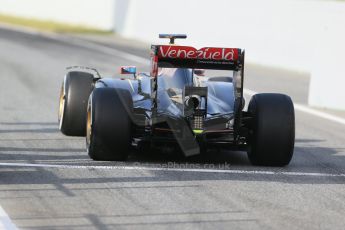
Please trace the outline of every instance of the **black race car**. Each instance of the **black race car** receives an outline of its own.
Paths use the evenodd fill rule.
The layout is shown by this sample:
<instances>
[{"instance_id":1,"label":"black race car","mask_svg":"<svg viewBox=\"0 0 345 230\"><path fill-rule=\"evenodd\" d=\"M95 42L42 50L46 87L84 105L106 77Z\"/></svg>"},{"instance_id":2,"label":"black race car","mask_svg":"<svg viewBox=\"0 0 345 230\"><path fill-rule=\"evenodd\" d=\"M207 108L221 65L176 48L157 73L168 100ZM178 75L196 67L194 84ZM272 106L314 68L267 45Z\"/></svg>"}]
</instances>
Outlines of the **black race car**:
<instances>
[{"instance_id":1,"label":"black race car","mask_svg":"<svg viewBox=\"0 0 345 230\"><path fill-rule=\"evenodd\" d=\"M207 47L198 50L192 47L174 45L175 38L185 38L185 35L160 35L160 38L170 38L170 45L152 45L151 58L151 73L136 73L136 67L121 67L122 74L131 74L130 78L122 75L117 78L101 78L97 70L83 67L76 67L70 68L63 81L60 97L59 122L61 132L68 136L86 136L87 151L90 157L95 160L125 160L133 147L143 151L154 148L159 149L182 150L186 157L199 154L212 147L247 151L251 163L255 165L276 166L283 166L289 163L293 155L295 132L294 106L290 97L282 94L256 94L251 99L247 111L243 111L245 102L243 95L244 67L245 51L237 48L225 48Z\"/></svg>"}]
</instances>

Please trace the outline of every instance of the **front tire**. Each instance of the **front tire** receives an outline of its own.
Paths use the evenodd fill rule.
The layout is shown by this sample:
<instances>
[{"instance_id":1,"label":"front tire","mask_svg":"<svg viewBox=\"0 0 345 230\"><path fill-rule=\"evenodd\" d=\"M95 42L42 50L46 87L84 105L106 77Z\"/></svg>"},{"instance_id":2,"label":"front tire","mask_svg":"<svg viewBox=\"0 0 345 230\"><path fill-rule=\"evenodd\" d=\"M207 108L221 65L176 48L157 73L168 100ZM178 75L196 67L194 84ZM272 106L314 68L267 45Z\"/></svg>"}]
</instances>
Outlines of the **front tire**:
<instances>
[{"instance_id":1,"label":"front tire","mask_svg":"<svg viewBox=\"0 0 345 230\"><path fill-rule=\"evenodd\" d=\"M250 147L248 153L249 159L253 165L270 166L283 166L288 165L291 160L293 155L295 136L295 118L293 102L290 97L282 94L257 94L252 97L248 109L252 116L253 117L251 134L249 140Z\"/></svg>"},{"instance_id":2,"label":"front tire","mask_svg":"<svg viewBox=\"0 0 345 230\"><path fill-rule=\"evenodd\" d=\"M66 74L60 93L59 113L58 117L59 121L59 126L62 133L67 136L85 136L86 132L85 127L87 103L93 88L93 81L94 77L92 74L84 72L73 71Z\"/></svg>"},{"instance_id":3,"label":"front tire","mask_svg":"<svg viewBox=\"0 0 345 230\"><path fill-rule=\"evenodd\" d=\"M129 91L123 89L105 88L96 88L91 95L88 103L86 128L87 132L86 141L88 154L93 160L114 161L119 161L126 160L130 151L132 137L131 136L131 117L133 106L132 97Z\"/></svg>"}]
</instances>

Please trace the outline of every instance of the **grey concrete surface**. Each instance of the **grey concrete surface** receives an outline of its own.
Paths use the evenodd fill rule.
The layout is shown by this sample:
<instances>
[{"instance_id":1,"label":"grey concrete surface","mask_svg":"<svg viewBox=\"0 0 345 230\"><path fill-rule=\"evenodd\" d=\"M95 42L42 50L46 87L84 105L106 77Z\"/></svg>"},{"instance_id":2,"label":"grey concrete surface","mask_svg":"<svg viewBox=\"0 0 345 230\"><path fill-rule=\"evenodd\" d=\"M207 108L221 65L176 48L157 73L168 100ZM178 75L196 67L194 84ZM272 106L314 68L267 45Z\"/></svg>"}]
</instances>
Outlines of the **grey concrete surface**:
<instances>
[{"instance_id":1,"label":"grey concrete surface","mask_svg":"<svg viewBox=\"0 0 345 230\"><path fill-rule=\"evenodd\" d=\"M124 59L114 51L114 55L66 41L59 41L41 36L0 29L0 163L8 163L95 166L87 168L73 168L27 167L0 166L0 205L19 229L344 229L345 203L345 145L344 126L339 124L296 111L296 146L293 160L287 168L270 168L254 167L249 164L245 152L210 152L208 156L185 159L161 154L145 155L133 152L127 162L95 162L90 160L85 152L84 139L66 137L59 133L57 122L58 94L65 67L72 65L83 65L95 67L104 75L114 75L120 65L137 64L139 69L148 67ZM288 92L295 101L302 103L306 101L308 76L288 78L286 72L259 71L260 66L247 70L246 87L261 92ZM188 168L192 167L237 170L232 173L220 173L200 171L188 172L149 169L167 163ZM131 170L112 167L140 165L144 168ZM254 171L277 172L273 174L261 174ZM103 169L97 166L111 166ZM130 51L135 54L135 47ZM138 56L143 53L139 49Z\"/></svg>"}]
</instances>

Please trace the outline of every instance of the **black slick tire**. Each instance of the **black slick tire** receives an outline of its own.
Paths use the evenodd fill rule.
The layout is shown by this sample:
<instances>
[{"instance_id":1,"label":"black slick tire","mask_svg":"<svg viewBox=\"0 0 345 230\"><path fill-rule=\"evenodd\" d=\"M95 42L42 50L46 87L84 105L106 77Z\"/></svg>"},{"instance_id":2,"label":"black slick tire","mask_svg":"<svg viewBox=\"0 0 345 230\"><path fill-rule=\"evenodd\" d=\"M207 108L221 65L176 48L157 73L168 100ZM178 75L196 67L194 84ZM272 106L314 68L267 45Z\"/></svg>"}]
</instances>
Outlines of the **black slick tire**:
<instances>
[{"instance_id":1,"label":"black slick tire","mask_svg":"<svg viewBox=\"0 0 345 230\"><path fill-rule=\"evenodd\" d=\"M62 85L60 93L59 114L58 116L60 129L63 134L69 136L86 136L86 114L88 99L92 91L93 87L93 75L89 73L73 71L66 74L64 81Z\"/></svg>"},{"instance_id":2,"label":"black slick tire","mask_svg":"<svg viewBox=\"0 0 345 230\"><path fill-rule=\"evenodd\" d=\"M93 160L112 161L121 161L126 160L131 149L131 132L132 122L131 117L133 106L132 97L128 90L109 88L96 88L91 95L88 103L86 128L87 132L86 141L88 154Z\"/></svg>"},{"instance_id":3,"label":"black slick tire","mask_svg":"<svg viewBox=\"0 0 345 230\"><path fill-rule=\"evenodd\" d=\"M252 116L252 128L249 140L250 148L249 146L248 156L250 161L253 165L268 166L274 166L276 167L288 165L292 158L294 149L295 135L295 118L293 102L290 97L282 94L270 94L257 94L253 96L249 104L248 110Z\"/></svg>"}]
</instances>

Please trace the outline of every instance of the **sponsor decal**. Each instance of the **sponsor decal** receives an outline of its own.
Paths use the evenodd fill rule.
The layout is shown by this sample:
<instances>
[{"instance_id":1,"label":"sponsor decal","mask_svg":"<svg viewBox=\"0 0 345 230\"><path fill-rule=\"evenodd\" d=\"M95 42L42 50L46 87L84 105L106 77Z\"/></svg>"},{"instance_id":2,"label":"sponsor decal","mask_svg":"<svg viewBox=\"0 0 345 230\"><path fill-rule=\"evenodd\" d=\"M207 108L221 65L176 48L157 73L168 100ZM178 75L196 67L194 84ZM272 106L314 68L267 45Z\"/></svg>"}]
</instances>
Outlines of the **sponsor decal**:
<instances>
[{"instance_id":1,"label":"sponsor decal","mask_svg":"<svg viewBox=\"0 0 345 230\"><path fill-rule=\"evenodd\" d=\"M236 61L238 58L238 49L234 48L224 48L208 47L202 48L198 50L192 47L184 46L169 46L163 45L165 46L160 46L158 52L158 57L160 58L179 59L192 59L205 60L228 61Z\"/></svg>"}]
</instances>

